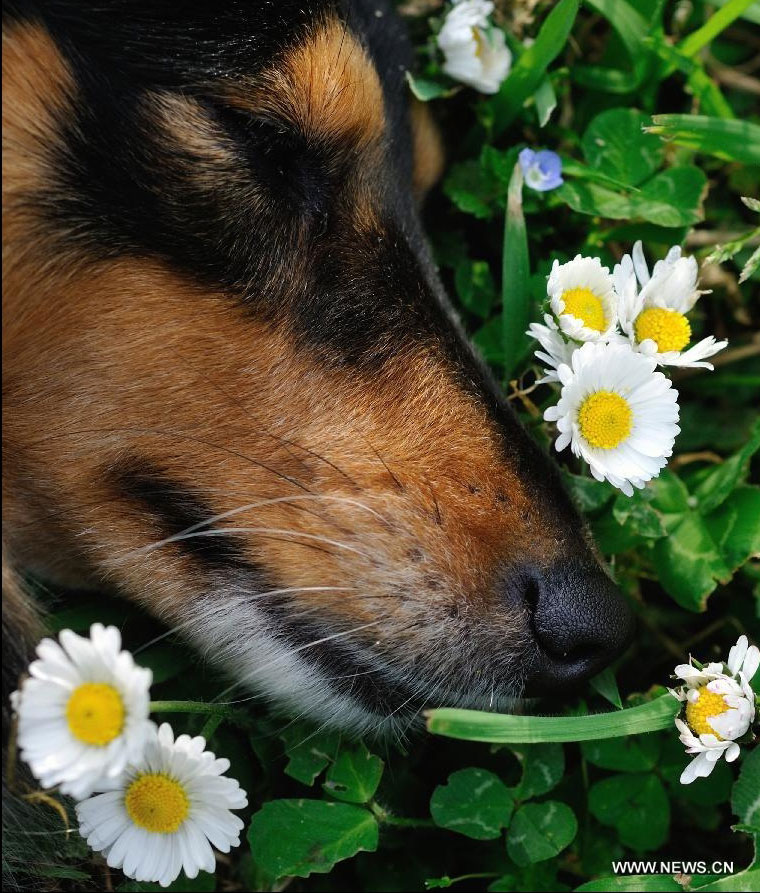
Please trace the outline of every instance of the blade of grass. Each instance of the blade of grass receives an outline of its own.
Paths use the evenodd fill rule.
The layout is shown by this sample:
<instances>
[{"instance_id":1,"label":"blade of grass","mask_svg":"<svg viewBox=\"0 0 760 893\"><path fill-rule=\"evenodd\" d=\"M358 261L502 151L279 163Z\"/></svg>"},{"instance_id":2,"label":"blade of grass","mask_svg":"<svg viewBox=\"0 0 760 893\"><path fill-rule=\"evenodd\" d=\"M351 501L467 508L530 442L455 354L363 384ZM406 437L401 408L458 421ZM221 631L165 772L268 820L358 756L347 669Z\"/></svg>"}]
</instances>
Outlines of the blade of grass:
<instances>
[{"instance_id":1,"label":"blade of grass","mask_svg":"<svg viewBox=\"0 0 760 893\"><path fill-rule=\"evenodd\" d=\"M548 122L557 105L557 97L549 77L547 75L543 80L534 94L534 98L539 126L543 128Z\"/></svg>"},{"instance_id":2,"label":"blade of grass","mask_svg":"<svg viewBox=\"0 0 760 893\"><path fill-rule=\"evenodd\" d=\"M533 44L523 52L492 102L494 117L493 129L496 136L503 132L519 113L525 101L536 92L543 80L549 66L564 48L578 12L580 0L560 0L545 19Z\"/></svg>"},{"instance_id":3,"label":"blade of grass","mask_svg":"<svg viewBox=\"0 0 760 893\"><path fill-rule=\"evenodd\" d=\"M726 160L760 165L760 126L747 121L693 115L673 114L665 114L652 117L653 124L645 129L649 133L656 134L679 145Z\"/></svg>"},{"instance_id":4,"label":"blade of grass","mask_svg":"<svg viewBox=\"0 0 760 893\"><path fill-rule=\"evenodd\" d=\"M650 32L650 26L646 19L630 4L624 0L585 0L586 5L596 11L608 20L617 33L624 45L632 61L636 60L644 50L644 41Z\"/></svg>"},{"instance_id":5,"label":"blade of grass","mask_svg":"<svg viewBox=\"0 0 760 893\"><path fill-rule=\"evenodd\" d=\"M673 721L681 705L671 694L665 694L648 703L635 707L603 714L563 717L522 716L488 713L479 711L450 708L436 709L426 712L428 732L456 739L496 743L571 742L619 737L656 731L673 727Z\"/></svg>"},{"instance_id":6,"label":"blade of grass","mask_svg":"<svg viewBox=\"0 0 760 893\"><path fill-rule=\"evenodd\" d=\"M530 321L530 300L528 287L529 273L528 240L522 205L523 176L519 163L514 168L508 188L502 260L502 331L504 366L507 379L512 374L523 355L527 345L526 330Z\"/></svg>"},{"instance_id":7,"label":"blade of grass","mask_svg":"<svg viewBox=\"0 0 760 893\"><path fill-rule=\"evenodd\" d=\"M685 56L693 56L709 43L734 21L743 15L749 7L753 5L756 0L730 0L717 11L710 14L706 23L698 29L687 36L678 46L678 50Z\"/></svg>"}]
</instances>

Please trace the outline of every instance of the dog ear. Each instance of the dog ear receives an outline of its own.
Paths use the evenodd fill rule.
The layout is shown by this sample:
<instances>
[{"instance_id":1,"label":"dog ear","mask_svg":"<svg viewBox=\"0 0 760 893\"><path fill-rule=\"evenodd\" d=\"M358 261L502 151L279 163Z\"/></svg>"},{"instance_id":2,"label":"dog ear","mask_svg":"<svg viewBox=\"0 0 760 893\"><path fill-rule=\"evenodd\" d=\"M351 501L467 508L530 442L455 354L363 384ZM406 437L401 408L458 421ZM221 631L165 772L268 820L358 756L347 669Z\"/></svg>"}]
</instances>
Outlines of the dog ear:
<instances>
[{"instance_id":1,"label":"dog ear","mask_svg":"<svg viewBox=\"0 0 760 893\"><path fill-rule=\"evenodd\" d=\"M413 97L410 106L410 111L413 151L413 189L416 199L421 203L430 189L438 181L444 168L445 156L439 129L427 104Z\"/></svg>"}]
</instances>

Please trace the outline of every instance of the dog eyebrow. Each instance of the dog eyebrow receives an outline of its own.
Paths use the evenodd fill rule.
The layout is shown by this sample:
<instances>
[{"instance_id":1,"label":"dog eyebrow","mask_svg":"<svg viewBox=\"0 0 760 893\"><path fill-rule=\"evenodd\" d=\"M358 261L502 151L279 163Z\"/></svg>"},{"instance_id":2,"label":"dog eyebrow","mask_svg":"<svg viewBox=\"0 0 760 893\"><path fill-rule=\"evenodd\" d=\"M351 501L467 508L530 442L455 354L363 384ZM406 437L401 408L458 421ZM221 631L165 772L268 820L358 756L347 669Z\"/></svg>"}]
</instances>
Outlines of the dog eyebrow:
<instances>
[{"instance_id":1,"label":"dog eyebrow","mask_svg":"<svg viewBox=\"0 0 760 893\"><path fill-rule=\"evenodd\" d=\"M249 89L244 80L231 86L225 96L231 104L258 114L266 114L290 123L309 139L333 141L349 141L358 148L366 148L378 142L385 129L384 99L381 83L375 67L364 48L343 22L331 17L314 26L304 39L278 57L273 64L257 74Z\"/></svg>"}]
</instances>

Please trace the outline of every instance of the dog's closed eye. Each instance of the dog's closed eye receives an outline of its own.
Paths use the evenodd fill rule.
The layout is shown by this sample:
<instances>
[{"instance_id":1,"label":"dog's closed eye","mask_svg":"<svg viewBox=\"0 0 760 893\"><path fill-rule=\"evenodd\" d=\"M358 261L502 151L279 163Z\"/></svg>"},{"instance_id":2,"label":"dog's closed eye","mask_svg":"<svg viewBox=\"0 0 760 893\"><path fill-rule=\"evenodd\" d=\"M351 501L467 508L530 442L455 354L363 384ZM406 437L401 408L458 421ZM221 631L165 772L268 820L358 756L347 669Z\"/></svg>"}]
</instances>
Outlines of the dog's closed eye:
<instances>
[{"instance_id":1,"label":"dog's closed eye","mask_svg":"<svg viewBox=\"0 0 760 893\"><path fill-rule=\"evenodd\" d=\"M269 191L272 201L281 205L283 210L318 218L326 212L330 193L337 174L334 155L316 141L307 137L289 124L253 114L247 110L215 102L210 110L214 118L235 143L256 183Z\"/></svg>"}]
</instances>

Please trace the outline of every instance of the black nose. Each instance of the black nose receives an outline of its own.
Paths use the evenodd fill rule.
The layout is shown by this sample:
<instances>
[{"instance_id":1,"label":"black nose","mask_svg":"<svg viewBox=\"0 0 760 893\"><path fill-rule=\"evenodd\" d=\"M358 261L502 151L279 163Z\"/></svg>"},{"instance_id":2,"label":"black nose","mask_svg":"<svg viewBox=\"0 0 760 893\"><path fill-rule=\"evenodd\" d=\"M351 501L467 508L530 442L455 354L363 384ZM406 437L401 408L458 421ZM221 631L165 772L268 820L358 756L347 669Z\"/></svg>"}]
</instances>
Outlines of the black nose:
<instances>
[{"instance_id":1,"label":"black nose","mask_svg":"<svg viewBox=\"0 0 760 893\"><path fill-rule=\"evenodd\" d=\"M525 596L530 614L530 623L536 647L536 654L526 683L526 695L550 694L558 689L568 689L598 673L623 652L632 638L634 624L631 611L617 588L598 566L569 562L542 569L531 569L527 574L527 589Z\"/></svg>"}]
</instances>

